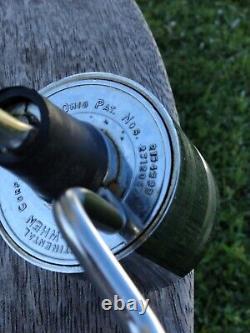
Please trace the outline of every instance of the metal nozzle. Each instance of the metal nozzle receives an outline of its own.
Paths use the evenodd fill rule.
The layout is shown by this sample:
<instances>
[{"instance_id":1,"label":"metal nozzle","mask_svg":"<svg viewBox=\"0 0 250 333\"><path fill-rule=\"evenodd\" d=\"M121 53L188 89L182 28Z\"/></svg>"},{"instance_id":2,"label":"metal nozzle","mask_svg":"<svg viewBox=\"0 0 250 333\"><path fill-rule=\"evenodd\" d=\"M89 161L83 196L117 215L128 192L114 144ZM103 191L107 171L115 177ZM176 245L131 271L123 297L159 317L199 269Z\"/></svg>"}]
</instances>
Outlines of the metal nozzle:
<instances>
[{"instance_id":1,"label":"metal nozzle","mask_svg":"<svg viewBox=\"0 0 250 333\"><path fill-rule=\"evenodd\" d=\"M93 125L87 122L80 121L65 113L47 99L34 90L20 86L0 90L0 106L10 114L7 119L4 110L0 122L0 165L25 181L44 198L50 201L58 197L68 188L72 187L83 186L95 191L105 182L111 182L117 173L115 169L112 177L107 177L110 169L109 165L113 165L108 146L114 144L107 140L105 135ZM112 146L110 152L114 150Z\"/></svg>"},{"instance_id":2,"label":"metal nozzle","mask_svg":"<svg viewBox=\"0 0 250 333\"><path fill-rule=\"evenodd\" d=\"M3 152L10 149L15 149L21 146L25 140L29 135L35 128L29 124L26 123L14 117L4 110L0 108L0 150Z\"/></svg>"}]
</instances>

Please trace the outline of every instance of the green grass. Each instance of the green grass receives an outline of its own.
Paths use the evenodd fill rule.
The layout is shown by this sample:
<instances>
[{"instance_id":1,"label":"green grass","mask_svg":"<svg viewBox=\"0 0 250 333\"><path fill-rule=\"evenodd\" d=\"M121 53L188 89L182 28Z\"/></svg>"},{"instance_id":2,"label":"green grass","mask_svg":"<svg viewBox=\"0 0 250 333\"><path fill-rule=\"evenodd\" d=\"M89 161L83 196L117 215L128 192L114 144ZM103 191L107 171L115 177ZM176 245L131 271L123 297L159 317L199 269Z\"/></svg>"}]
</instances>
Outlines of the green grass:
<instances>
[{"instance_id":1,"label":"green grass","mask_svg":"<svg viewBox=\"0 0 250 333\"><path fill-rule=\"evenodd\" d=\"M249 242L250 230L250 121L250 5L249 1L226 0L222 1L162 0L138 0L157 42L166 65L184 131L202 153L210 165L218 182L221 199L221 204L213 241L205 257L197 269L195 276L195 333L250 333L250 246Z\"/></svg>"}]
</instances>

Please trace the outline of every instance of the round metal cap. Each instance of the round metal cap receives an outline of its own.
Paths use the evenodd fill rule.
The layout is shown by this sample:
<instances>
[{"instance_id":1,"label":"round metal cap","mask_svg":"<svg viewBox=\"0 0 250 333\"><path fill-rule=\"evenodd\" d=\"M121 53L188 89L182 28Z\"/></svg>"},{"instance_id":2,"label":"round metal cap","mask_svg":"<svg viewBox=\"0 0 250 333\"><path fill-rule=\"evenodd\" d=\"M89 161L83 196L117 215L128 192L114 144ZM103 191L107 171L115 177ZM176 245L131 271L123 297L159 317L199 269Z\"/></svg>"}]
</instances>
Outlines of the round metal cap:
<instances>
[{"instance_id":1,"label":"round metal cap","mask_svg":"<svg viewBox=\"0 0 250 333\"><path fill-rule=\"evenodd\" d=\"M140 229L130 233L125 229L115 233L100 231L106 242L118 258L122 258L138 247L153 224L167 194L171 180L173 161L170 134L174 129L173 122L167 112L155 97L138 84L126 78L106 73L87 73L71 76L51 84L39 92L62 110L81 121L89 122L101 130L108 139L112 141L118 153L119 172L115 184L109 183L103 185L115 189L121 200L140 220L142 224ZM10 246L22 257L36 265L50 270L64 272L78 272L82 270L74 256L69 249L58 229L53 218L51 205L42 199L28 186L14 175L2 168L0 168L0 205L1 233Z\"/></svg>"}]
</instances>

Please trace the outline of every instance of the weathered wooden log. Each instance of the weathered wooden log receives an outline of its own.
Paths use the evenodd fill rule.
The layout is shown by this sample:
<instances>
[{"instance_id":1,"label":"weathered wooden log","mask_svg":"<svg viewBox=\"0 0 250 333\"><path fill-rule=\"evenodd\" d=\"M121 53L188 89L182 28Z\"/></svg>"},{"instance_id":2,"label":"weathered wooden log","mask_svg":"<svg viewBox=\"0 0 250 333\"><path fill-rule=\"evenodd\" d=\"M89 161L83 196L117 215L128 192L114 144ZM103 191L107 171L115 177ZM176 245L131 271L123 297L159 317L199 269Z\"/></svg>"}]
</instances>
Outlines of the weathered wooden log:
<instances>
[{"instance_id":1,"label":"weathered wooden log","mask_svg":"<svg viewBox=\"0 0 250 333\"><path fill-rule=\"evenodd\" d=\"M156 95L167 108L173 117L178 121L174 100L166 72L155 42L141 13L133 0L93 0L77 0L73 1L61 0L48 1L42 0L11 0L7 1L0 0L0 21L1 25L0 36L1 55L0 70L0 88L18 84L39 89L51 82L75 73L94 71L110 72L130 78L140 83ZM0 279L1 283L0 300L0 332L30 332L54 332L120 332L120 326L112 312L101 310L101 299L87 277L49 272L31 265L16 255L1 238L0 243L1 254L0 261L1 268ZM193 332L193 273L181 279L151 262L135 254L122 262L144 295L149 298L152 307L169 333L180 333ZM133 261L133 272L129 271Z\"/></svg>"}]
</instances>

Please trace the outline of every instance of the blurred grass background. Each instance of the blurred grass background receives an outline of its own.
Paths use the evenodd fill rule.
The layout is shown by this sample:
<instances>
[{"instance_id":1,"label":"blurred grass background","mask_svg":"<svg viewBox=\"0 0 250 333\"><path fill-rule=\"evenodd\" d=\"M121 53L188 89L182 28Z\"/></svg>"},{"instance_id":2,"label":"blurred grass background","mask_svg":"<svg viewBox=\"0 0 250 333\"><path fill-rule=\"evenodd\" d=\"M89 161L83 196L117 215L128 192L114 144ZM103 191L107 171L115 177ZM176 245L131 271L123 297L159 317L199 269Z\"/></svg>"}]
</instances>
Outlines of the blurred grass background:
<instances>
[{"instance_id":1,"label":"blurred grass background","mask_svg":"<svg viewBox=\"0 0 250 333\"><path fill-rule=\"evenodd\" d=\"M196 270L195 277L195 333L250 333L250 246L249 242L250 230L249 222L250 218L250 64L250 1L230 0L213 1L175 0L137 0L153 33L165 62L180 116L182 127L188 136L199 149L210 165L218 182L221 199L221 206L213 241L203 261Z\"/></svg>"}]
</instances>

